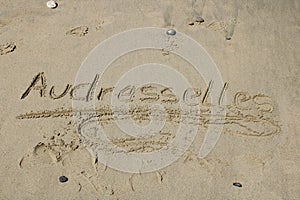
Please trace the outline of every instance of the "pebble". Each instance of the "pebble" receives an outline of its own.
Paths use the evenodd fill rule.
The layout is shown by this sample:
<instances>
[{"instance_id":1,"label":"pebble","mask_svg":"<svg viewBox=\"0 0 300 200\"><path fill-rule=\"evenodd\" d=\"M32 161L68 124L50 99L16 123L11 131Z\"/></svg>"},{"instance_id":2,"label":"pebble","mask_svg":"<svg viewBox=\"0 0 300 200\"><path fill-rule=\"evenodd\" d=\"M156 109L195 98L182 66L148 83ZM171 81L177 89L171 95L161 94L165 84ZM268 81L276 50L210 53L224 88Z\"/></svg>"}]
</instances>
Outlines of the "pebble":
<instances>
[{"instance_id":1,"label":"pebble","mask_svg":"<svg viewBox=\"0 0 300 200\"><path fill-rule=\"evenodd\" d=\"M238 182L236 182L232 184L234 185L232 186L241 187L242 187L242 184Z\"/></svg>"},{"instance_id":2,"label":"pebble","mask_svg":"<svg viewBox=\"0 0 300 200\"><path fill-rule=\"evenodd\" d=\"M59 5L53 0L51 0L47 2L47 7L53 9L54 9Z\"/></svg>"},{"instance_id":3,"label":"pebble","mask_svg":"<svg viewBox=\"0 0 300 200\"><path fill-rule=\"evenodd\" d=\"M68 180L69 179L65 176L60 176L59 179L60 182L63 183L67 182Z\"/></svg>"},{"instance_id":4,"label":"pebble","mask_svg":"<svg viewBox=\"0 0 300 200\"><path fill-rule=\"evenodd\" d=\"M226 36L226 40L231 40L231 36Z\"/></svg>"},{"instance_id":5,"label":"pebble","mask_svg":"<svg viewBox=\"0 0 300 200\"><path fill-rule=\"evenodd\" d=\"M176 34L176 30L172 29L168 29L170 30L167 30L166 34L167 32L167 35L175 35Z\"/></svg>"}]
</instances>

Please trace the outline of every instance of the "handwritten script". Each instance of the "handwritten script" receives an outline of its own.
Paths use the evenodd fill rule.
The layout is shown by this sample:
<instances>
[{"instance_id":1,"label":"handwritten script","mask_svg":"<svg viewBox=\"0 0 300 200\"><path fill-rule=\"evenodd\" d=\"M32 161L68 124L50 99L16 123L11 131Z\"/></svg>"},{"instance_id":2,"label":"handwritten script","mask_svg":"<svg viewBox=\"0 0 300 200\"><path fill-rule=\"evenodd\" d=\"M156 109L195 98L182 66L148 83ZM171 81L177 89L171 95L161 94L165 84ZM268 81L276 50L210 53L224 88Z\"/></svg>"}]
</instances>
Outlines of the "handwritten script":
<instances>
[{"instance_id":1,"label":"handwritten script","mask_svg":"<svg viewBox=\"0 0 300 200\"><path fill-rule=\"evenodd\" d=\"M209 83L203 93L200 88L187 88L180 98L173 93L172 88L152 84L146 85L139 88L131 85L125 86L122 90L118 92L118 100L129 103L130 107L129 110L122 107L112 107L109 103L105 103L105 98L109 98L115 87L100 88L95 96L96 87L96 83L99 77L96 75L93 83L85 83L74 86L67 84L65 88L60 94L56 94L54 85L51 87L48 94L50 99L59 99L69 95L69 98L81 101L91 101L96 95L96 100L100 102L98 107L94 110L75 110L71 108L59 108L52 110L33 111L21 114L15 117L18 119L32 119L47 118L72 117L80 113L82 115L88 115L92 118L96 118L102 123L112 123L115 119L122 120L132 119L139 123L150 121L154 112L157 118L166 119L167 122L174 123L196 123L200 126L206 128L211 124L223 123L225 125L225 132L234 133L246 136L268 136L276 134L280 132L280 127L278 122L273 119L273 106L270 97L264 94L255 94L251 95L245 91L236 92L233 98L233 102L226 105L220 105L222 100L228 87L228 83L225 83L219 98L219 105L213 105L208 102L209 94L212 89L213 81ZM33 90L38 91L38 97L46 98L47 85L44 73L39 73L33 79L31 83L21 96L21 99L25 99ZM200 112L194 113L189 110L184 110L178 105L181 97L183 102L189 106L199 106ZM212 115L211 111L214 106L218 106L226 111L226 116ZM155 111L149 107L157 102L164 107L165 112ZM78 95L80 90L86 91L85 95Z\"/></svg>"}]
</instances>

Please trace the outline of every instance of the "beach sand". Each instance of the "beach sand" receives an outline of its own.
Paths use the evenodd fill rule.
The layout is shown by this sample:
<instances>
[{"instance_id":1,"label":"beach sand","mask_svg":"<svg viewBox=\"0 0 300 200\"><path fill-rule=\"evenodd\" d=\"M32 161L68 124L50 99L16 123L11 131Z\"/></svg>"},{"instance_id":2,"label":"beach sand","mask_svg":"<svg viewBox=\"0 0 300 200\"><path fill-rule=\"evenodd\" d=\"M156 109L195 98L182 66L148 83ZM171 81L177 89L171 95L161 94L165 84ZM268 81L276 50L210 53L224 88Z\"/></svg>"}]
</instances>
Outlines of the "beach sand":
<instances>
[{"instance_id":1,"label":"beach sand","mask_svg":"<svg viewBox=\"0 0 300 200\"><path fill-rule=\"evenodd\" d=\"M140 199L266 199L278 200L285 199L293 200L300 199L300 126L298 122L300 110L300 4L299 0L253 1L237 0L145 1L100 0L75 1L57 0L58 7L54 9L47 8L46 1L20 0L16 1L0 0L0 44L1 90L0 141L0 199L111 199L115 200ZM73 121L74 113L71 92L76 77L82 63L96 46L113 35L136 28L146 27L172 28L198 42L208 53L216 65L226 86L226 117L221 135L216 145L206 157L200 158L198 154L208 128L218 122L210 120L210 105L204 105L196 125L200 128L191 145L178 160L163 168L145 173L135 173L123 172L101 162L101 158L90 152L94 143L85 141L79 133ZM173 67L189 80L192 86L199 89L202 102L207 85L189 62L172 53L177 46L172 44L170 49L153 50L147 49L128 53L111 64L99 82L94 94L103 94L97 97L98 119L103 129L114 144L128 152L139 153L158 151L173 139L181 121L175 111L182 114L177 103L170 100L160 102L166 109L169 117L164 128L157 137L141 140L125 138L119 133L109 105L111 91L122 75L135 66L147 63L161 63ZM149 122L149 113L148 106L162 97L143 98L143 92L166 91L161 86L151 85L146 87L138 88L131 102L133 120L140 125ZM26 92L36 77L38 87ZM61 175L69 179L65 182L58 181ZM64 96L58 96L66 89ZM153 74L143 74L149 77Z\"/></svg>"}]
</instances>

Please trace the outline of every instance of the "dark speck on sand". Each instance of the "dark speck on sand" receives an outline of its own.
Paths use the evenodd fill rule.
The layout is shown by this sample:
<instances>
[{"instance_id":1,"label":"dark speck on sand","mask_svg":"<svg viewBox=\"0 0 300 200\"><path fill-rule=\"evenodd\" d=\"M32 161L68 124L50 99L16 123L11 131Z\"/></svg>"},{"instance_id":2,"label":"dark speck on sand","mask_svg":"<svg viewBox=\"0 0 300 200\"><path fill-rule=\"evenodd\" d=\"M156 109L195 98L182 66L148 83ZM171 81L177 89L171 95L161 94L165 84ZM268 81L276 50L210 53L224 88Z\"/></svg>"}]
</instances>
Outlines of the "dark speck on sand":
<instances>
[{"instance_id":1,"label":"dark speck on sand","mask_svg":"<svg viewBox=\"0 0 300 200\"><path fill-rule=\"evenodd\" d=\"M69 179L65 176L60 176L59 179L60 182L63 183L67 182L68 180Z\"/></svg>"}]
</instances>

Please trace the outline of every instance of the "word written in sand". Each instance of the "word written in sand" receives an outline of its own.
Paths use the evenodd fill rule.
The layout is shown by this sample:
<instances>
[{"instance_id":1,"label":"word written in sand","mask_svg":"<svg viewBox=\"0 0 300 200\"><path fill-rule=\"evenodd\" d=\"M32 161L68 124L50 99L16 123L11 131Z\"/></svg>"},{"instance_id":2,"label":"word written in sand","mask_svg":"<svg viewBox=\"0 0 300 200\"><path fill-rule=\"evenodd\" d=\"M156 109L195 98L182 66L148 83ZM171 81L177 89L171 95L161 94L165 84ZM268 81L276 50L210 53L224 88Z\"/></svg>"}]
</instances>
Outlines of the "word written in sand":
<instances>
[{"instance_id":1,"label":"word written in sand","mask_svg":"<svg viewBox=\"0 0 300 200\"><path fill-rule=\"evenodd\" d=\"M61 108L50 110L33 111L21 114L16 117L18 119L33 119L66 117L85 116L92 121L96 120L103 124L108 124L112 123L116 120L133 120L137 123L149 123L152 117L161 120L166 120L166 122L174 125L182 123L192 123L201 127L206 128L210 125L215 124L225 124L225 132L248 136L269 136L280 132L280 127L277 121L273 119L273 112L274 106L272 105L271 98L266 95L260 93L252 95L245 91L236 92L232 101L225 105L221 104L224 94L228 87L228 83L225 83L219 98L217 105L210 104L208 98L209 94L212 89L212 80L202 94L200 88L189 88L184 91L181 97L176 96L171 89L160 85L150 84L137 88L133 86L126 86L117 93L118 100L126 103L130 107L118 106L113 106L108 102L103 99L113 92L114 87L104 88L100 88L99 93L95 94L95 88L99 77L97 74L92 83L87 83L74 86L68 84L62 93L58 95L54 93L54 86L50 87L49 95L51 99L59 99L69 94L71 99L82 101L91 101L95 95L101 103L93 109L76 110L72 108ZM47 85L44 73L39 73L33 79L31 83L22 95L20 99L24 99L32 92L37 93L39 97L46 97ZM216 106L225 111L223 115L217 114L212 114L212 109ZM158 103L163 106L164 110L152 110L151 105ZM180 107L179 100L180 97L188 107ZM189 107L198 106L200 112L191 111ZM84 95L78 95L79 90L84 91ZM88 125L88 122L83 123Z\"/></svg>"},{"instance_id":2,"label":"word written in sand","mask_svg":"<svg viewBox=\"0 0 300 200\"><path fill-rule=\"evenodd\" d=\"M163 87L152 84L149 84L139 88L131 85L125 86L124 88L117 92L118 98L121 102L131 102L138 99L134 98L139 95L138 101L143 102L156 102L174 104L178 103L181 97L183 101L183 102L190 106L194 106L200 103L204 104L206 103L213 86L213 81L210 81L206 89L202 92L200 88L187 88L179 98L170 87ZM99 75L97 73L91 83L83 83L73 86L71 84L67 84L64 90L58 94L55 91L55 86L51 87L48 94L51 99L60 99L68 95L72 100L85 101L90 101L94 99L97 84L99 79ZM38 91L39 97L46 97L47 89L47 83L45 74L42 72L36 75L25 91L21 96L21 99L25 99L32 91ZM101 87L98 92L96 96L97 100L103 100L104 97L112 93L115 87L109 87L105 88ZM223 100L228 84L226 81L219 95L219 106Z\"/></svg>"}]
</instances>

